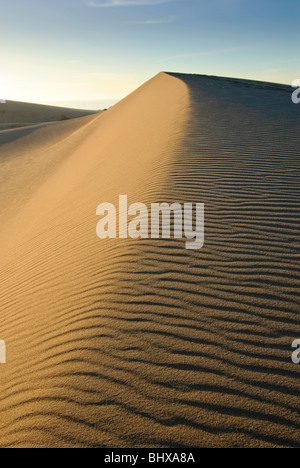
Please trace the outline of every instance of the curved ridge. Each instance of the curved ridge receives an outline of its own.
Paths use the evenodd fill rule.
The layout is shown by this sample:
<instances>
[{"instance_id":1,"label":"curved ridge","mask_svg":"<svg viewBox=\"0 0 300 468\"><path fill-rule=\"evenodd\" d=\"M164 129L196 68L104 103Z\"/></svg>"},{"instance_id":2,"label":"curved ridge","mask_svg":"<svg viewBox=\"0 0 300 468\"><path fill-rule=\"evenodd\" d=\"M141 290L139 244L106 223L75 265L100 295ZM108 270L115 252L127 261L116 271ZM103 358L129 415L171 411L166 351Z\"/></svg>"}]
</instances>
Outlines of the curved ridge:
<instances>
[{"instance_id":1,"label":"curved ridge","mask_svg":"<svg viewBox=\"0 0 300 468\"><path fill-rule=\"evenodd\" d=\"M299 115L289 103L284 89L240 81L183 75L160 74L79 133L66 158L35 190L1 232L1 270L0 274L1 336L8 345L8 365L1 367L0 446L139 447L299 447L299 368L290 362L291 342L300 336L299 303L299 183ZM115 202L123 192L133 202L190 201L206 203L206 246L200 251L186 251L178 241L99 241L95 234L95 209L100 202Z\"/></svg>"}]
</instances>

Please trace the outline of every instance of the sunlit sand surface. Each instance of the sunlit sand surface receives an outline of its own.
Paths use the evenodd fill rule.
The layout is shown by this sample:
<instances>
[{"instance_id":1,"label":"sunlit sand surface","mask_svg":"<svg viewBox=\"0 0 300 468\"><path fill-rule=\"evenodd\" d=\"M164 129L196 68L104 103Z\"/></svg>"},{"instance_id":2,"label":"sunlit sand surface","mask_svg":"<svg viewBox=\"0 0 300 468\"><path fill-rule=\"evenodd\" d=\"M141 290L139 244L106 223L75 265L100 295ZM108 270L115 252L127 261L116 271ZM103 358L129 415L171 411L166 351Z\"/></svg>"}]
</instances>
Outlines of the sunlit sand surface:
<instances>
[{"instance_id":1,"label":"sunlit sand surface","mask_svg":"<svg viewBox=\"0 0 300 468\"><path fill-rule=\"evenodd\" d=\"M289 87L248 81L161 73L107 112L66 121L0 132L0 338L7 343L7 364L0 367L0 447L178 447L300 447L299 367L291 362L291 343L300 338L299 257L300 117L299 108L292 104ZM176 202L206 203L205 247L198 251L187 251L180 240L99 240L96 235L96 207L103 202L118 203L119 194L127 194L129 203Z\"/></svg>"}]
</instances>

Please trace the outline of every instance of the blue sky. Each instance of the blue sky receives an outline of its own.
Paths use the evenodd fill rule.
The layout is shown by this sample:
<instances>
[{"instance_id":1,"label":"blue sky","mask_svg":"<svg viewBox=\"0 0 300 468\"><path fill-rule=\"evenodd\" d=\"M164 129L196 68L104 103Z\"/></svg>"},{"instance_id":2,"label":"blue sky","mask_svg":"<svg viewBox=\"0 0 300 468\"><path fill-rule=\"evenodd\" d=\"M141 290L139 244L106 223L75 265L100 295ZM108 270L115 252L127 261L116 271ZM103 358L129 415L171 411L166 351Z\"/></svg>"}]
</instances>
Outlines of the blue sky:
<instances>
[{"instance_id":1,"label":"blue sky","mask_svg":"<svg viewBox=\"0 0 300 468\"><path fill-rule=\"evenodd\" d=\"M6 99L69 105L97 108L110 105L162 70L169 71L239 77L285 83L290 83L300 77L299 30L300 0L25 0L0 0L1 25L0 32L0 87Z\"/></svg>"}]
</instances>

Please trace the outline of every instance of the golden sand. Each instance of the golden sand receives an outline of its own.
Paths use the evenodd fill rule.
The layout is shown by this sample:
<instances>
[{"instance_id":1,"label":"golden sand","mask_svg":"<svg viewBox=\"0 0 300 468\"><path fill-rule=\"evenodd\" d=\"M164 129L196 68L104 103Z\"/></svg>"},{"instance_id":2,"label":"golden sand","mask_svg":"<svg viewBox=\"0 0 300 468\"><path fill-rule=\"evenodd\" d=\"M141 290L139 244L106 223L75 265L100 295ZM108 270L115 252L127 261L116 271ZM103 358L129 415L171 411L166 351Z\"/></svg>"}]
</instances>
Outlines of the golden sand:
<instances>
[{"instance_id":1,"label":"golden sand","mask_svg":"<svg viewBox=\"0 0 300 468\"><path fill-rule=\"evenodd\" d=\"M105 113L35 128L0 132L0 337L7 345L7 364L0 366L0 447L249 447L300 446L299 367L291 362L291 342L300 336L299 302L299 167L300 114L284 87L244 81L162 73ZM130 203L170 201L206 203L206 245L200 251L186 251L178 240L99 240L96 235L96 207L103 202L117 203L119 194L127 194Z\"/></svg>"}]
</instances>

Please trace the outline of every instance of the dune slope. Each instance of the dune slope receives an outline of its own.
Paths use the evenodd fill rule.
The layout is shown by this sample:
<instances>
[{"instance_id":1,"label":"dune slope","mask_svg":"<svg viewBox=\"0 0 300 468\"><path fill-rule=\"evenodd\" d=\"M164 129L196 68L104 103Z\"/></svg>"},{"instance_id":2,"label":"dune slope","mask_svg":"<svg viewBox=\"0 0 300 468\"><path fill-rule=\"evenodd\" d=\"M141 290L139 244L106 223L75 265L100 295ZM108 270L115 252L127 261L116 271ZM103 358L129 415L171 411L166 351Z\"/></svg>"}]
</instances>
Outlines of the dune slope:
<instances>
[{"instance_id":1,"label":"dune slope","mask_svg":"<svg viewBox=\"0 0 300 468\"><path fill-rule=\"evenodd\" d=\"M0 176L6 185L1 193L0 232L0 338L6 341L8 364L0 366L0 447L256 447L279 446L300 447L299 396L299 367L291 363L291 342L300 337L299 298L299 142L300 114L284 87L253 82L184 75L160 74L105 114L86 118L78 128L63 129L55 136L48 127L29 134L20 134L1 143ZM96 206L102 202L117 203L119 194L128 194L129 202L186 201L206 203L206 245L201 251L186 251L181 241L145 240L99 240L96 236Z\"/></svg>"},{"instance_id":2,"label":"dune slope","mask_svg":"<svg viewBox=\"0 0 300 468\"><path fill-rule=\"evenodd\" d=\"M67 108L36 104L13 101L7 101L4 103L0 103L0 130L5 130L9 128L16 128L24 126L32 125L44 122L62 121L81 117L97 113L94 111L83 110L77 109Z\"/></svg>"}]
</instances>

